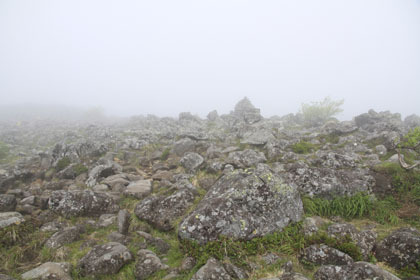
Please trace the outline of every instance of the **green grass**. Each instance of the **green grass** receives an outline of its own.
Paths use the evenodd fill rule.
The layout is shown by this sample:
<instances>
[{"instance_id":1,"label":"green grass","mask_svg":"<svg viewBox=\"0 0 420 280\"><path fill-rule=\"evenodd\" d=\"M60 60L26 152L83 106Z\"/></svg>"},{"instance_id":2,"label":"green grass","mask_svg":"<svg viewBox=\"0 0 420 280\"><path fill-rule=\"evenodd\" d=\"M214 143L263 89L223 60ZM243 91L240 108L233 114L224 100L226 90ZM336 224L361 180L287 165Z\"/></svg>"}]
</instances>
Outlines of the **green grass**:
<instances>
[{"instance_id":1,"label":"green grass","mask_svg":"<svg viewBox=\"0 0 420 280\"><path fill-rule=\"evenodd\" d=\"M71 162L70 158L66 157L64 157L58 161L55 168L57 170L55 171L60 171L64 169L70 165L71 163Z\"/></svg>"},{"instance_id":2,"label":"green grass","mask_svg":"<svg viewBox=\"0 0 420 280\"><path fill-rule=\"evenodd\" d=\"M328 217L339 216L349 220L349 219L366 217L382 224L390 223L391 224L396 224L399 220L395 211L399 208L398 202L391 197L381 200L376 200L364 193L359 193L348 197L338 197L331 199L317 198L311 198L305 195L302 199L305 213L310 216L313 215Z\"/></svg>"},{"instance_id":3,"label":"green grass","mask_svg":"<svg viewBox=\"0 0 420 280\"><path fill-rule=\"evenodd\" d=\"M72 168L74 172L76 175L77 176L81 175L82 174L87 172L88 170L88 168L84 165L80 163L75 165Z\"/></svg>"}]
</instances>

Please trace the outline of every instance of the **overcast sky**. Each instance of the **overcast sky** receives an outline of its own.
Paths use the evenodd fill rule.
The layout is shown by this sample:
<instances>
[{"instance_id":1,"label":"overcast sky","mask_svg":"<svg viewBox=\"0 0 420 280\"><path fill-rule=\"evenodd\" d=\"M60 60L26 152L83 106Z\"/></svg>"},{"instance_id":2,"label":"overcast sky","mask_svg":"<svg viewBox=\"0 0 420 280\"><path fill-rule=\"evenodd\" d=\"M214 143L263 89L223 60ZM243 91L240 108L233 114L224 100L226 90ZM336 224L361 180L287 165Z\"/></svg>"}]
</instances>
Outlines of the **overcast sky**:
<instances>
[{"instance_id":1,"label":"overcast sky","mask_svg":"<svg viewBox=\"0 0 420 280\"><path fill-rule=\"evenodd\" d=\"M349 118L373 108L378 111L387 109L396 112L420 114L420 0L351 0L346 1L254 0L167 0L118 1L96 0L0 0L0 105L20 103L59 104L85 106L102 106L109 113L123 115L148 114L176 116L180 111L190 111L204 116L215 108L221 113L228 113L239 99L247 95L264 116L281 115L298 111L301 103L320 100L327 96L336 99L345 99L343 118Z\"/></svg>"}]
</instances>

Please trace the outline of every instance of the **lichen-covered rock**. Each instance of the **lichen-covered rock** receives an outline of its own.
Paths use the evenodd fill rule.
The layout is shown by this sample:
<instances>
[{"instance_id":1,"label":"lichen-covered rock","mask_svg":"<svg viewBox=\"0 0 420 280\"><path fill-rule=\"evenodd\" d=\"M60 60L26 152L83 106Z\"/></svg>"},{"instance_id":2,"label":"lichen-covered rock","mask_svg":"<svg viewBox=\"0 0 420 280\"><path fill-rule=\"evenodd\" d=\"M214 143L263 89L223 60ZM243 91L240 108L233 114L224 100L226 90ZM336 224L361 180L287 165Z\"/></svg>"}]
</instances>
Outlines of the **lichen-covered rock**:
<instances>
[{"instance_id":1,"label":"lichen-covered rock","mask_svg":"<svg viewBox=\"0 0 420 280\"><path fill-rule=\"evenodd\" d=\"M382 280L400 280L400 278L385 270L376 265L370 263L364 262L355 262L354 264L346 266L337 266L331 265L321 266L314 275L314 280L333 280L337 279L344 280L375 279Z\"/></svg>"},{"instance_id":2,"label":"lichen-covered rock","mask_svg":"<svg viewBox=\"0 0 420 280\"><path fill-rule=\"evenodd\" d=\"M379 261L383 261L387 263L391 266L395 268L400 269L406 267L406 266L415 268L418 262L420 262L420 232L413 228L402 228L393 232L383 240L375 246L375 256Z\"/></svg>"},{"instance_id":3,"label":"lichen-covered rock","mask_svg":"<svg viewBox=\"0 0 420 280\"><path fill-rule=\"evenodd\" d=\"M142 249L138 251L137 256L137 262L136 262L134 274L136 278L136 280L141 280L145 279L150 276L156 272L160 270L164 270L169 268L170 267L164 264L163 264L161 260L152 251L144 249Z\"/></svg>"},{"instance_id":4,"label":"lichen-covered rock","mask_svg":"<svg viewBox=\"0 0 420 280\"><path fill-rule=\"evenodd\" d=\"M195 190L188 188L182 188L167 196L162 195L160 196L150 196L141 201L136 207L134 212L139 219L144 220L161 230L168 231L173 229L173 222L185 214L187 210L191 207L197 194Z\"/></svg>"},{"instance_id":5,"label":"lichen-covered rock","mask_svg":"<svg viewBox=\"0 0 420 280\"><path fill-rule=\"evenodd\" d=\"M71 276L69 274L71 269L71 265L68 263L58 263L48 262L43 264L36 268L24 273L21 277L25 280L38 279L53 279L68 280L72 280Z\"/></svg>"},{"instance_id":6,"label":"lichen-covered rock","mask_svg":"<svg viewBox=\"0 0 420 280\"><path fill-rule=\"evenodd\" d=\"M75 216L98 216L105 213L115 213L120 209L113 199L113 198L104 193L96 193L92 191L87 190L83 191L66 191L62 190L52 192L49 201L49 209L67 218Z\"/></svg>"},{"instance_id":7,"label":"lichen-covered rock","mask_svg":"<svg viewBox=\"0 0 420 280\"><path fill-rule=\"evenodd\" d=\"M262 116L260 114L260 109L255 108L247 97L245 97L236 104L232 115L247 124L253 124L262 120Z\"/></svg>"},{"instance_id":8,"label":"lichen-covered rock","mask_svg":"<svg viewBox=\"0 0 420 280\"><path fill-rule=\"evenodd\" d=\"M14 195L8 194L0 194L0 212L4 212L15 211L17 203L16 198Z\"/></svg>"},{"instance_id":9,"label":"lichen-covered rock","mask_svg":"<svg viewBox=\"0 0 420 280\"><path fill-rule=\"evenodd\" d=\"M399 131L403 128L403 124L401 120L401 115L397 113L393 114L388 111L380 112L378 113L371 109L368 112L355 117L354 120L358 127L370 132L381 131Z\"/></svg>"},{"instance_id":10,"label":"lichen-covered rock","mask_svg":"<svg viewBox=\"0 0 420 280\"><path fill-rule=\"evenodd\" d=\"M25 221L24 217L18 212L3 212L1 213L0 214L0 229L3 228L7 227L7 226L15 224L19 224Z\"/></svg>"},{"instance_id":11,"label":"lichen-covered rock","mask_svg":"<svg viewBox=\"0 0 420 280\"><path fill-rule=\"evenodd\" d=\"M109 161L103 164L100 164L91 169L88 174L88 178L86 181L86 185L90 187L94 187L97 183L103 179L122 171L122 168L118 163Z\"/></svg>"},{"instance_id":12,"label":"lichen-covered rock","mask_svg":"<svg viewBox=\"0 0 420 280\"><path fill-rule=\"evenodd\" d=\"M353 263L353 259L348 255L338 250L323 244L319 245L312 245L304 249L301 258L306 261L319 265L349 265Z\"/></svg>"},{"instance_id":13,"label":"lichen-covered rock","mask_svg":"<svg viewBox=\"0 0 420 280\"><path fill-rule=\"evenodd\" d=\"M246 132L243 136L240 142L242 144L246 144L260 146L265 145L267 142L276 140L271 130L267 129L259 129L261 130L250 131Z\"/></svg>"},{"instance_id":14,"label":"lichen-covered rock","mask_svg":"<svg viewBox=\"0 0 420 280\"><path fill-rule=\"evenodd\" d=\"M310 195L311 196L320 196L330 198L336 196L353 195L359 192L371 192L375 182L368 169L358 168L346 168L338 169L326 167L310 167L303 163L299 162L297 163L287 164L285 167L288 172L287 175L288 181L295 183L302 192Z\"/></svg>"},{"instance_id":15,"label":"lichen-covered rock","mask_svg":"<svg viewBox=\"0 0 420 280\"><path fill-rule=\"evenodd\" d=\"M227 163L231 164L239 168L244 168L254 166L258 164L259 163L263 163L267 160L264 154L265 153L259 152L251 149L247 149L243 151L237 151L229 153L228 160L227 158Z\"/></svg>"},{"instance_id":16,"label":"lichen-covered rock","mask_svg":"<svg viewBox=\"0 0 420 280\"><path fill-rule=\"evenodd\" d=\"M195 148L196 144L197 143L189 138L184 138L182 139L181 139L175 143L172 149L172 152L178 156L182 157L185 153L189 152L193 152Z\"/></svg>"},{"instance_id":17,"label":"lichen-covered rock","mask_svg":"<svg viewBox=\"0 0 420 280\"><path fill-rule=\"evenodd\" d=\"M196 170L197 168L203 164L204 160L202 156L196 153L191 152L186 154L181 158L180 162L183 167L190 172L192 172Z\"/></svg>"},{"instance_id":18,"label":"lichen-covered rock","mask_svg":"<svg viewBox=\"0 0 420 280\"><path fill-rule=\"evenodd\" d=\"M103 245L97 245L90 251L79 261L78 266L80 270L82 275L94 275L115 274L127 263L132 260L132 256L129 250L123 245L119 243L115 242L110 242Z\"/></svg>"},{"instance_id":19,"label":"lichen-covered rock","mask_svg":"<svg viewBox=\"0 0 420 280\"><path fill-rule=\"evenodd\" d=\"M80 237L81 230L80 228L75 226L76 227L70 227L58 232L54 233L46 242L44 246L48 248L56 249L66 244L68 244L79 239Z\"/></svg>"},{"instance_id":20,"label":"lichen-covered rock","mask_svg":"<svg viewBox=\"0 0 420 280\"><path fill-rule=\"evenodd\" d=\"M211 280L215 279L222 280L231 280L232 278L225 269L222 264L215 259L214 258L210 258L205 265L198 270L193 276L190 280Z\"/></svg>"},{"instance_id":21,"label":"lichen-covered rock","mask_svg":"<svg viewBox=\"0 0 420 280\"><path fill-rule=\"evenodd\" d=\"M221 177L208 192L193 212L186 217L180 225L178 233L180 238L194 240L200 243L217 240L220 235L236 239L247 240L281 230L291 222L295 222L301 219L303 211L302 201L296 188L286 184L279 176L275 175L264 165L259 165L256 170L241 171L237 170Z\"/></svg>"},{"instance_id":22,"label":"lichen-covered rock","mask_svg":"<svg viewBox=\"0 0 420 280\"><path fill-rule=\"evenodd\" d=\"M358 231L353 225L345 223L337 223L329 226L327 230L328 235L335 238L343 238L349 236L352 241L359 247L360 251L366 261L368 258L374 246L376 241L377 235L374 231L370 230Z\"/></svg>"}]
</instances>

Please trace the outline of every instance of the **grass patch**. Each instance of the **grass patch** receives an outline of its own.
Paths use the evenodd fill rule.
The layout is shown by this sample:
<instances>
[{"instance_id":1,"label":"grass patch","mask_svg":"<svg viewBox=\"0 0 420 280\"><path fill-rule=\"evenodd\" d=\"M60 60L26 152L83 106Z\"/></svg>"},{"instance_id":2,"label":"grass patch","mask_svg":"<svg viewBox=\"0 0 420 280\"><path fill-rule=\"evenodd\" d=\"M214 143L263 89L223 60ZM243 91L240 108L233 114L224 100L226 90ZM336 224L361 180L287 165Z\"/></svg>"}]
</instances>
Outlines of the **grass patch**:
<instances>
[{"instance_id":1,"label":"grass patch","mask_svg":"<svg viewBox=\"0 0 420 280\"><path fill-rule=\"evenodd\" d=\"M87 172L88 170L88 168L84 165L80 163L75 165L72 168L76 176L78 176L82 174Z\"/></svg>"},{"instance_id":2,"label":"grass patch","mask_svg":"<svg viewBox=\"0 0 420 280\"><path fill-rule=\"evenodd\" d=\"M71 161L69 157L64 157L58 161L55 168L57 172L62 170L69 166L71 163Z\"/></svg>"}]
</instances>

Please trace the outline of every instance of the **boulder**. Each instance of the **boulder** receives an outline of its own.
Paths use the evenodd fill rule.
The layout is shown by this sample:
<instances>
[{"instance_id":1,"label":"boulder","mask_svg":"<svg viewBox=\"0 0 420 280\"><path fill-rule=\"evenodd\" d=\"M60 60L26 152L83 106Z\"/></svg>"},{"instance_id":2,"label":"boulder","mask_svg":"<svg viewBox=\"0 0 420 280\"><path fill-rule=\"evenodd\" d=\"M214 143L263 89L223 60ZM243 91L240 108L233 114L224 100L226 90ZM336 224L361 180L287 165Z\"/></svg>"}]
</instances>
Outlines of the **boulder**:
<instances>
[{"instance_id":1,"label":"boulder","mask_svg":"<svg viewBox=\"0 0 420 280\"><path fill-rule=\"evenodd\" d=\"M187 188L181 188L181 189L167 196L162 195L160 196L151 196L146 198L137 205L134 212L139 219L144 220L161 230L168 231L173 229L173 222L185 214L187 210L191 207L197 194L195 190Z\"/></svg>"},{"instance_id":2,"label":"boulder","mask_svg":"<svg viewBox=\"0 0 420 280\"><path fill-rule=\"evenodd\" d=\"M229 280L233 279L228 273L220 262L213 258L210 258L205 265L200 268L193 276L190 280L211 280L215 279L222 280Z\"/></svg>"},{"instance_id":3,"label":"boulder","mask_svg":"<svg viewBox=\"0 0 420 280\"><path fill-rule=\"evenodd\" d=\"M142 280L147 278L156 272L160 270L164 270L169 268L170 267L164 264L163 264L161 260L152 251L144 249L142 249L138 251L137 256L137 262L136 262L134 274L136 278L136 280Z\"/></svg>"},{"instance_id":4,"label":"boulder","mask_svg":"<svg viewBox=\"0 0 420 280\"><path fill-rule=\"evenodd\" d=\"M4 228L10 225L16 224L16 225L21 223L25 221L25 220L22 215L18 212L3 212L1 213L0 214L0 229L3 228Z\"/></svg>"},{"instance_id":5,"label":"boulder","mask_svg":"<svg viewBox=\"0 0 420 280\"><path fill-rule=\"evenodd\" d=\"M241 121L246 123L247 124L253 124L258 122L262 120L262 116L260 114L260 109L255 108L247 97L245 97L236 104L232 115Z\"/></svg>"},{"instance_id":6,"label":"boulder","mask_svg":"<svg viewBox=\"0 0 420 280\"><path fill-rule=\"evenodd\" d=\"M220 235L238 240L248 240L281 230L290 223L301 220L303 212L302 202L296 188L287 184L277 175L273 174L267 166L259 165L257 169L244 171L237 170L222 176L207 193L193 212L186 217L180 225L178 233L180 238L194 240L202 243L218 240Z\"/></svg>"},{"instance_id":7,"label":"boulder","mask_svg":"<svg viewBox=\"0 0 420 280\"><path fill-rule=\"evenodd\" d=\"M118 232L125 235L129 232L128 231L130 224L130 215L128 211L124 209L125 210L120 210L118 213Z\"/></svg>"},{"instance_id":8,"label":"boulder","mask_svg":"<svg viewBox=\"0 0 420 280\"><path fill-rule=\"evenodd\" d=\"M98 275L115 274L127 263L132 260L132 256L129 250L123 245L119 243L115 242L110 242L103 245L97 245L82 258L78 263L78 267L80 270L82 276L93 275Z\"/></svg>"},{"instance_id":9,"label":"boulder","mask_svg":"<svg viewBox=\"0 0 420 280\"><path fill-rule=\"evenodd\" d=\"M98 216L105 213L116 213L119 209L118 205L115 202L112 197L109 196L105 193L96 193L92 191L87 190L83 191L66 191L62 190L52 192L48 204L50 209L55 212L67 218L75 216Z\"/></svg>"},{"instance_id":10,"label":"boulder","mask_svg":"<svg viewBox=\"0 0 420 280\"><path fill-rule=\"evenodd\" d=\"M195 148L196 144L197 143L189 138L183 138L178 141L173 145L172 152L173 153L180 157L182 157L185 153L189 152L193 152Z\"/></svg>"},{"instance_id":11,"label":"boulder","mask_svg":"<svg viewBox=\"0 0 420 280\"><path fill-rule=\"evenodd\" d=\"M261 129L259 130L251 131L245 132L245 133L240 141L241 144L246 144L258 146L262 146L266 144L267 142L276 140L271 130L269 129Z\"/></svg>"},{"instance_id":12,"label":"boulder","mask_svg":"<svg viewBox=\"0 0 420 280\"><path fill-rule=\"evenodd\" d=\"M72 280L71 276L69 275L71 268L71 264L67 263L61 263L47 262L34 269L31 270L21 275L22 279L26 280L35 279L53 279L68 280Z\"/></svg>"},{"instance_id":13,"label":"boulder","mask_svg":"<svg viewBox=\"0 0 420 280\"><path fill-rule=\"evenodd\" d=\"M227 163L231 164L237 167L238 168L244 168L254 166L258 164L259 163L263 163L267 160L264 154L265 153L255 151L251 149L247 149L243 151L237 151L229 153L228 160L227 158Z\"/></svg>"},{"instance_id":14,"label":"boulder","mask_svg":"<svg viewBox=\"0 0 420 280\"><path fill-rule=\"evenodd\" d=\"M17 203L16 198L14 195L8 194L0 194L0 212L4 212L15 211Z\"/></svg>"},{"instance_id":15,"label":"boulder","mask_svg":"<svg viewBox=\"0 0 420 280\"><path fill-rule=\"evenodd\" d=\"M132 196L136 198L141 199L149 195L152 191L152 185L150 180L137 180L139 181L132 182L125 188L124 193L125 195Z\"/></svg>"},{"instance_id":16,"label":"boulder","mask_svg":"<svg viewBox=\"0 0 420 280\"><path fill-rule=\"evenodd\" d=\"M193 172L199 167L203 164L204 160L202 156L198 154L193 152L189 152L182 157L180 161L181 164L187 171L192 172Z\"/></svg>"},{"instance_id":17,"label":"boulder","mask_svg":"<svg viewBox=\"0 0 420 280\"><path fill-rule=\"evenodd\" d=\"M337 266L331 265L321 266L314 275L314 280L332 280L339 279L348 280L369 279L392 280L400 280L400 278L385 270L376 265L370 263L364 262L355 262L354 264L346 266Z\"/></svg>"},{"instance_id":18,"label":"boulder","mask_svg":"<svg viewBox=\"0 0 420 280\"><path fill-rule=\"evenodd\" d=\"M415 268L420 260L420 232L413 228L402 228L393 232L375 246L375 255L378 260L385 262L391 266L395 268L400 269L406 267L411 267Z\"/></svg>"},{"instance_id":19,"label":"boulder","mask_svg":"<svg viewBox=\"0 0 420 280\"><path fill-rule=\"evenodd\" d=\"M63 246L63 245L71 243L79 239L81 230L79 227L74 226L74 227L65 228L64 230L54 233L46 242L44 246L48 248L56 249Z\"/></svg>"},{"instance_id":20,"label":"boulder","mask_svg":"<svg viewBox=\"0 0 420 280\"><path fill-rule=\"evenodd\" d=\"M304 261L313 263L319 265L349 265L353 263L353 259L348 255L338 250L323 244L319 245L312 245L304 249L301 257Z\"/></svg>"}]
</instances>

